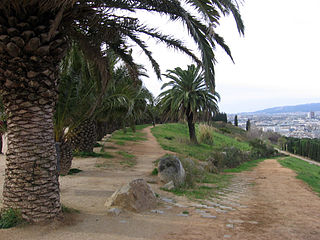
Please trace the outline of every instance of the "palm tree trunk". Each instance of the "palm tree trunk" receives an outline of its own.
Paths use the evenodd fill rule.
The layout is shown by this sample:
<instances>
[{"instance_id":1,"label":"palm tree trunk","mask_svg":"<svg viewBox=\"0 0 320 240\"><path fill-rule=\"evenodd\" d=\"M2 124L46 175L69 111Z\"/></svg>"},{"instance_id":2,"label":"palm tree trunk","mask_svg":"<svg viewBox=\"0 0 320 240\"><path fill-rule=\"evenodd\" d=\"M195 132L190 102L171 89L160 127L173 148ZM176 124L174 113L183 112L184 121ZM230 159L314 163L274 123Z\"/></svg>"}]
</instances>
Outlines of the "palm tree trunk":
<instances>
[{"instance_id":1,"label":"palm tree trunk","mask_svg":"<svg viewBox=\"0 0 320 240\"><path fill-rule=\"evenodd\" d=\"M187 113L187 118L189 133L191 143L195 144L199 144L198 143L196 136L195 128L195 124L193 120L193 114L191 111L188 115Z\"/></svg>"},{"instance_id":2,"label":"palm tree trunk","mask_svg":"<svg viewBox=\"0 0 320 240\"><path fill-rule=\"evenodd\" d=\"M93 152L93 149L96 142L97 137L96 134L96 126L94 120L90 119L88 119L81 123L79 127L78 127L74 130L75 134L72 139L73 143L74 149L81 152Z\"/></svg>"},{"instance_id":3,"label":"palm tree trunk","mask_svg":"<svg viewBox=\"0 0 320 240\"><path fill-rule=\"evenodd\" d=\"M24 102L11 99L11 105L7 104L8 124L8 146L3 195L3 203L5 208L11 208L20 209L23 218L30 222L38 222L54 218L60 215L61 211L58 179L56 166L57 162L53 132L53 105L40 105L34 102Z\"/></svg>"},{"instance_id":4,"label":"palm tree trunk","mask_svg":"<svg viewBox=\"0 0 320 240\"><path fill-rule=\"evenodd\" d=\"M8 11L6 15L0 10L0 90L8 119L8 147L3 194L3 207L20 209L23 218L30 222L40 222L61 216L61 210L57 169L57 162L53 129L53 115L60 61L63 57L67 47L65 39L59 28L51 35L49 34L51 23L55 18L55 12L42 13L36 17L37 9L29 8L24 10L24 14L15 17L15 11ZM32 11L32 15L28 15L28 11Z\"/></svg>"},{"instance_id":5,"label":"palm tree trunk","mask_svg":"<svg viewBox=\"0 0 320 240\"><path fill-rule=\"evenodd\" d=\"M60 157L59 168L60 166L59 173L61 175L67 175L71 167L72 163L73 155L73 151L71 142L68 140L64 140L66 141L61 142L60 147Z\"/></svg>"}]
</instances>

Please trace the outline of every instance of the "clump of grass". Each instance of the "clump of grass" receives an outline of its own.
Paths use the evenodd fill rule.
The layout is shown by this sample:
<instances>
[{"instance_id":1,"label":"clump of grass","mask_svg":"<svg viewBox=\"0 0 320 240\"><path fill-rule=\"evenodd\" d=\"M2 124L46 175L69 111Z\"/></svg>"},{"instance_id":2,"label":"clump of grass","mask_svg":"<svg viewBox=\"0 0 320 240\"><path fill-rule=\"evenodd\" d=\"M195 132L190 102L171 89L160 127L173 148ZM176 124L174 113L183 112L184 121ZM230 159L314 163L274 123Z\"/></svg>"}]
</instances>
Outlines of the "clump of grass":
<instances>
[{"instance_id":1,"label":"clump of grass","mask_svg":"<svg viewBox=\"0 0 320 240\"><path fill-rule=\"evenodd\" d=\"M5 229L14 227L22 223L23 221L20 210L10 208L6 210L5 210L0 213L0 229Z\"/></svg>"},{"instance_id":2,"label":"clump of grass","mask_svg":"<svg viewBox=\"0 0 320 240\"><path fill-rule=\"evenodd\" d=\"M125 160L120 162L120 164L128 167L132 167L136 165L136 161L133 159L129 159L131 160Z\"/></svg>"},{"instance_id":3,"label":"clump of grass","mask_svg":"<svg viewBox=\"0 0 320 240\"><path fill-rule=\"evenodd\" d=\"M61 207L63 213L80 213L80 211L76 209L69 207L66 206L62 204Z\"/></svg>"},{"instance_id":4,"label":"clump of grass","mask_svg":"<svg viewBox=\"0 0 320 240\"><path fill-rule=\"evenodd\" d=\"M125 158L130 159L136 158L135 157L135 156L124 151L117 151L117 155L118 154Z\"/></svg>"},{"instance_id":5,"label":"clump of grass","mask_svg":"<svg viewBox=\"0 0 320 240\"><path fill-rule=\"evenodd\" d=\"M212 145L214 140L213 137L214 128L210 126L205 124L199 124L198 131L199 138L200 142L205 144Z\"/></svg>"},{"instance_id":6,"label":"clump of grass","mask_svg":"<svg viewBox=\"0 0 320 240\"><path fill-rule=\"evenodd\" d=\"M103 145L97 142L96 142L94 146L95 147L102 147Z\"/></svg>"},{"instance_id":7,"label":"clump of grass","mask_svg":"<svg viewBox=\"0 0 320 240\"><path fill-rule=\"evenodd\" d=\"M100 153L104 153L105 151L105 146L101 146Z\"/></svg>"},{"instance_id":8,"label":"clump of grass","mask_svg":"<svg viewBox=\"0 0 320 240\"><path fill-rule=\"evenodd\" d=\"M126 145L125 144L125 142L123 141L115 141L115 144L122 146Z\"/></svg>"},{"instance_id":9,"label":"clump of grass","mask_svg":"<svg viewBox=\"0 0 320 240\"><path fill-rule=\"evenodd\" d=\"M151 171L151 175L156 176L158 175L158 168L154 168L152 172Z\"/></svg>"},{"instance_id":10,"label":"clump of grass","mask_svg":"<svg viewBox=\"0 0 320 240\"><path fill-rule=\"evenodd\" d=\"M72 175L76 174L80 172L82 172L82 170L77 168L71 168L68 173L67 175Z\"/></svg>"},{"instance_id":11,"label":"clump of grass","mask_svg":"<svg viewBox=\"0 0 320 240\"><path fill-rule=\"evenodd\" d=\"M187 211L183 211L182 214L190 215L189 214L189 212Z\"/></svg>"},{"instance_id":12,"label":"clump of grass","mask_svg":"<svg viewBox=\"0 0 320 240\"><path fill-rule=\"evenodd\" d=\"M118 149L116 147L112 146L104 146L105 149Z\"/></svg>"},{"instance_id":13,"label":"clump of grass","mask_svg":"<svg viewBox=\"0 0 320 240\"><path fill-rule=\"evenodd\" d=\"M74 152L73 155L75 157L86 158L90 157L99 158L114 158L114 156L106 152L99 153L93 152Z\"/></svg>"},{"instance_id":14,"label":"clump of grass","mask_svg":"<svg viewBox=\"0 0 320 240\"><path fill-rule=\"evenodd\" d=\"M297 173L297 178L302 180L308 184L313 190L313 191L317 192L320 197L320 167L316 165L311 164L302 160L292 157L287 157L285 158L279 158L278 161L282 166L289 168L293 170Z\"/></svg>"}]
</instances>

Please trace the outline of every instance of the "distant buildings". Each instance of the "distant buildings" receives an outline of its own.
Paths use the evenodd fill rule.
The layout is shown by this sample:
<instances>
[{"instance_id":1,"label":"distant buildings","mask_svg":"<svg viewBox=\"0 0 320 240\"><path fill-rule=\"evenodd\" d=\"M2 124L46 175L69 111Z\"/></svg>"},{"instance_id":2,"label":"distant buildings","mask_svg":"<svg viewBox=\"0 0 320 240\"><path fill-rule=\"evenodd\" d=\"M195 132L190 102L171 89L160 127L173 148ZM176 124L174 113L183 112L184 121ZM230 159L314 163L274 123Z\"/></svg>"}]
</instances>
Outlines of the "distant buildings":
<instances>
[{"instance_id":1,"label":"distant buildings","mask_svg":"<svg viewBox=\"0 0 320 240\"><path fill-rule=\"evenodd\" d=\"M305 138L320 138L320 112L310 112L308 113L299 112L295 113L268 114L238 114L239 127L245 129L246 120L250 118L251 124L261 129L266 132L269 131L277 132L284 136L290 137ZM234 118L234 115L228 115L230 120Z\"/></svg>"}]
</instances>

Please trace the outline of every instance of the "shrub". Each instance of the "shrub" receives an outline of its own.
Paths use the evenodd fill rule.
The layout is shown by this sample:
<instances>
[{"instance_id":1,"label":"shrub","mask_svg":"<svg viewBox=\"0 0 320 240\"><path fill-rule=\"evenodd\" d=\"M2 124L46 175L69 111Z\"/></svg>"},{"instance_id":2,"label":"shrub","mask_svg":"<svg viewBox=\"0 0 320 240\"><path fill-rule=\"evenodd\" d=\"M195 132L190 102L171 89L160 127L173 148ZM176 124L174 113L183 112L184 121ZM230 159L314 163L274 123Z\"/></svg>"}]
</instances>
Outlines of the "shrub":
<instances>
[{"instance_id":1,"label":"shrub","mask_svg":"<svg viewBox=\"0 0 320 240\"><path fill-rule=\"evenodd\" d=\"M262 158L275 156L277 152L272 146L265 144L262 140L258 139L253 139L255 140L252 140L248 143L252 146L251 155L251 156L253 159Z\"/></svg>"},{"instance_id":2,"label":"shrub","mask_svg":"<svg viewBox=\"0 0 320 240\"><path fill-rule=\"evenodd\" d=\"M206 143L204 144L212 145L213 143L213 133L214 129L210 126L205 124L199 124L199 139L201 143Z\"/></svg>"},{"instance_id":3,"label":"shrub","mask_svg":"<svg viewBox=\"0 0 320 240\"><path fill-rule=\"evenodd\" d=\"M191 159L190 158L186 158L184 159L180 159L181 162L184 168L186 176L185 181L184 187L189 188L194 186L196 182L200 182L204 175L204 169L202 168L195 162Z\"/></svg>"},{"instance_id":4,"label":"shrub","mask_svg":"<svg viewBox=\"0 0 320 240\"><path fill-rule=\"evenodd\" d=\"M158 176L158 168L154 168L151 174L152 175L156 176L157 174Z\"/></svg>"},{"instance_id":5,"label":"shrub","mask_svg":"<svg viewBox=\"0 0 320 240\"><path fill-rule=\"evenodd\" d=\"M4 229L14 227L22 223L23 219L22 221L21 213L19 210L10 208L10 209L5 210L0 213L0 229Z\"/></svg>"},{"instance_id":6,"label":"shrub","mask_svg":"<svg viewBox=\"0 0 320 240\"><path fill-rule=\"evenodd\" d=\"M223 152L213 152L209 158L206 160L208 161L212 164L218 169L220 170L226 168L234 168L245 162L249 160L249 154L238 149L234 147L226 147Z\"/></svg>"}]
</instances>

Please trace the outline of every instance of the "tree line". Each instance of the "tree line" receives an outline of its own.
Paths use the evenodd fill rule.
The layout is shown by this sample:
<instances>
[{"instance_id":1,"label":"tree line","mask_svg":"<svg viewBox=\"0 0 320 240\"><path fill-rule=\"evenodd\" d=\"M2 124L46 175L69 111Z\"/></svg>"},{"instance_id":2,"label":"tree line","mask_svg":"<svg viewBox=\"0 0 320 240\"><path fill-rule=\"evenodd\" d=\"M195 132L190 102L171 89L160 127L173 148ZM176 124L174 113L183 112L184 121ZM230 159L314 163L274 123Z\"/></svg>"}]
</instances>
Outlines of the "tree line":
<instances>
[{"instance_id":1,"label":"tree line","mask_svg":"<svg viewBox=\"0 0 320 240\"><path fill-rule=\"evenodd\" d=\"M287 137L285 142L282 142L281 145L282 150L285 150L291 153L299 155L310 158L311 159L320 162L320 139L311 139L305 138L301 139L297 138Z\"/></svg>"}]
</instances>

